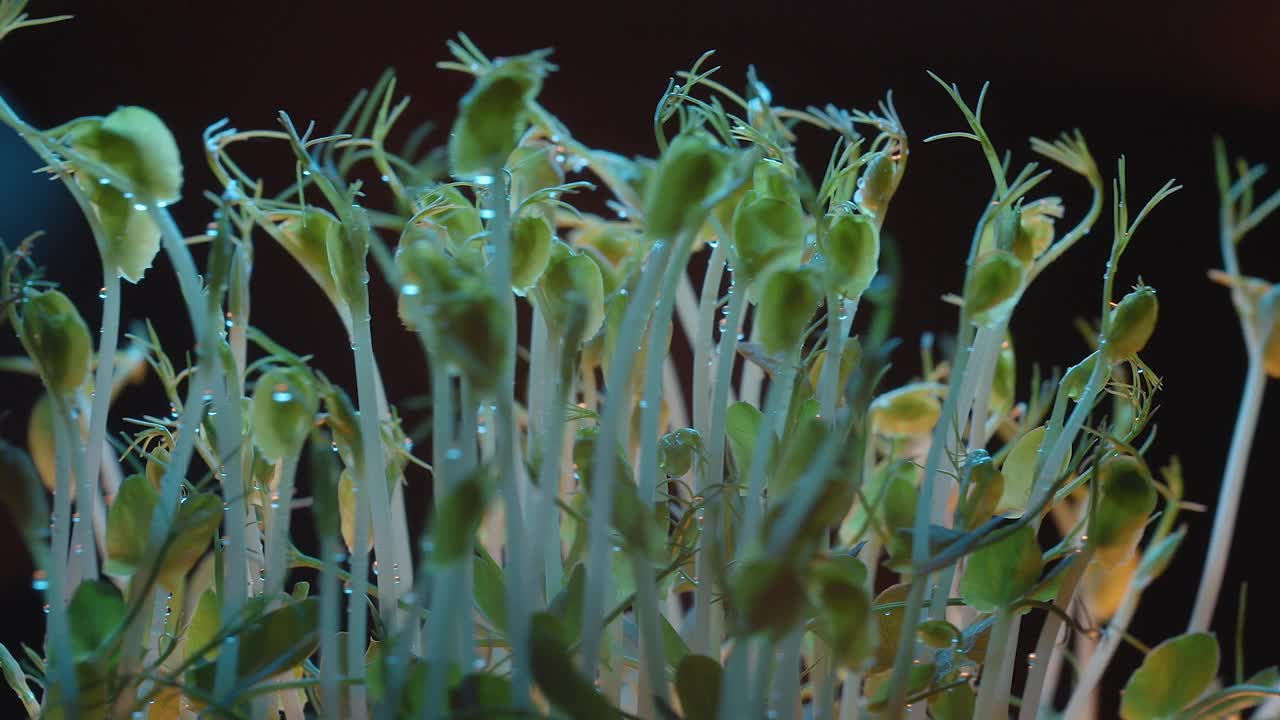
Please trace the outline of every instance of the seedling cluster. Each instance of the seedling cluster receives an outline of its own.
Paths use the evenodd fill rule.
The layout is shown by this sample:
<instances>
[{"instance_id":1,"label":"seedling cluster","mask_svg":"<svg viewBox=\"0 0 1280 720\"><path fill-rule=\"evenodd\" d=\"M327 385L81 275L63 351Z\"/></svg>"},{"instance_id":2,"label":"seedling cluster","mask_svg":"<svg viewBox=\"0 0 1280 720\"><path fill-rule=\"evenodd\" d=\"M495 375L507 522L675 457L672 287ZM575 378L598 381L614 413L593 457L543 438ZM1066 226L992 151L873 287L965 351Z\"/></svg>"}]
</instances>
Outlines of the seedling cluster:
<instances>
[{"instance_id":1,"label":"seedling cluster","mask_svg":"<svg viewBox=\"0 0 1280 720\"><path fill-rule=\"evenodd\" d=\"M388 73L324 135L280 112L275 128L240 132L219 121L204 134L204 157L219 182L207 231L187 236L167 209L190 192L175 139L156 112L134 106L40 130L0 103L0 120L29 144L82 209L101 258L103 319L97 343L77 309L30 260L36 235L5 251L0 281L5 318L29 356L6 364L40 377L46 391L30 413L28 447L3 446L4 494L23 528L47 605L45 646L0 651L6 678L33 718L644 718L898 718L1095 717L1099 682L1121 642L1141 648L1146 660L1123 686L1122 718L1221 718L1261 703L1280 680L1275 667L1225 682L1208 620L1216 603L1263 386L1280 372L1280 289L1240 273L1235 245L1280 203L1280 194L1254 205L1259 168L1219 161L1224 271L1245 335L1250 366L1205 575L1188 632L1149 648L1126 632L1144 593L1175 558L1186 529L1179 465L1153 470L1145 459L1159 377L1140 357L1158 322L1158 295L1121 264L1145 217L1179 188L1171 180L1142 205L1130 204L1123 158L1108 181L1079 132L1030 143L1033 154L1089 186L1083 212L1036 193L1051 170L1016 163L983 130L985 86L973 105L941 79L965 125L927 140L969 140L987 163L994 187L939 311L955 318L954 343L922 345L916 379L888 388L886 368L915 364L891 335L899 260L888 231L912 146L890 96L871 110L781 107L753 70L737 91L703 57L669 83L652 116L656 158L630 158L582 144L538 98L553 69L548 51L491 59L461 35L439 67L473 76L444 149L423 151L419 132L395 150L387 144L408 106ZM1111 253L1096 294L1087 356L1020 388L1009 324L1028 288L1095 226L1110 207ZM265 245L282 247L325 296L348 333L355 388L344 388L251 322L253 255ZM429 382L429 427L414 430L385 391L371 323L400 323L420 345ZM121 285L174 271L195 343L181 348L149 327L121 337ZM163 387L169 406L106 431L115 393L141 377ZM292 154L292 183L270 188L235 159L273 142ZM810 175L795 159L798 127L823 130L834 147L822 175ZM369 286L377 280L398 290L398 318L372 314ZM20 0L0 1L0 36L31 23ZM409 506L405 486L430 483L430 507ZM290 529L311 522L319 545L303 552ZM691 383L683 383L671 346L692 351ZM1031 657L1016 651L1024 635L1037 638Z\"/></svg>"}]
</instances>

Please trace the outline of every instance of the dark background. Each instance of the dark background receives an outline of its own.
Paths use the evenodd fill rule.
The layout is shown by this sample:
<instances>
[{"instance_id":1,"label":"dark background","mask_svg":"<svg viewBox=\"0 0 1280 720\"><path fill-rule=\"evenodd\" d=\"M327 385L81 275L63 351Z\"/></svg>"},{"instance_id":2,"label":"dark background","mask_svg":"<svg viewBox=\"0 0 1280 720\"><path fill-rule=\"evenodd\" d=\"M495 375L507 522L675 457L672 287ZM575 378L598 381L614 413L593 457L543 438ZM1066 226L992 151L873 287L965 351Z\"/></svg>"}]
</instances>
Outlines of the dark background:
<instances>
[{"instance_id":1,"label":"dark background","mask_svg":"<svg viewBox=\"0 0 1280 720\"><path fill-rule=\"evenodd\" d=\"M1161 324L1144 357L1165 382L1150 461L1158 467L1177 454L1185 466L1188 500L1214 504L1245 365L1240 333L1226 291L1206 280L1206 269L1220 267L1210 138L1220 132L1233 152L1257 161L1280 160L1279 3L1231 3L1229 11L1204 3L1039 2L1034 9L990 4L640 4L365 3L361 10L340 2L76 3L34 2L33 15L76 13L73 22L19 32L0 44L0 91L30 123L43 128L131 103L150 107L167 120L184 151L187 199L173 210L187 234L200 232L210 213L201 191L213 187L200 147L200 130L224 116L240 129L275 127L275 111L285 109L300 125L315 119L321 133L332 127L353 94L390 65L399 71L399 90L414 98L402 126L435 120L434 144L440 144L469 78L434 68L452 34L464 30L491 56L553 46L559 70L547 80L541 99L587 144L626 153L653 155L652 110L672 72L687 68L702 51L715 48L720 81L741 90L748 63L754 63L779 104L870 108L890 87L913 143L911 162L885 228L900 241L906 266L896 332L909 343L896 357L903 380L917 370L913 347L923 331L953 332L955 312L938 297L958 290L971 230L992 185L978 146L956 141L923 145L927 135L963 128L963 119L925 70L957 83L972 103L983 80L991 80L985 120L996 145L1013 150L1016 164L1032 160L1026 139L1080 127L1107 177L1121 152L1128 156L1130 201L1138 206L1170 176L1186 186L1150 216L1122 263L1117 290L1143 279L1160 290ZM1240 583L1252 585L1246 651L1248 672L1276 662L1280 625L1265 587L1275 568L1273 528L1280 398L1263 410L1228 573L1215 621L1229 674ZM0 234L10 245L37 228L49 231L36 256L96 325L98 262L82 220L60 185L29 175L36 158L6 129L0 132ZM1094 233L1044 275L1024 300L1013 323L1023 384L1031 364L1067 366L1088 352L1071 321L1094 314L1110 235L1108 211ZM266 241L258 244L252 321L344 383L352 378L346 340L319 292ZM1172 569L1148 593L1131 631L1151 645L1186 628L1212 515L1185 514L1191 530ZM0 519L0 642L39 646L39 598L30 588L31 568L6 518ZM125 321L151 317L171 348L189 341L170 268L162 257L143 283L125 290ZM374 334L393 400L424 391L417 346L401 329L384 286ZM0 380L0 433L21 442L35 381L8 375ZM1244 272L1276 280L1280 221L1263 225L1241 248ZM1063 170L1034 193L1063 195L1072 225L1085 209L1084 182ZM802 155L813 174L821 173L832 139L810 132L801 136ZM131 416L165 411L156 392L135 389L118 406ZM1106 690L1113 697L1139 655L1123 645ZM292 168L283 146L263 146L261 167ZM13 354L18 346L6 327L0 349Z\"/></svg>"}]
</instances>

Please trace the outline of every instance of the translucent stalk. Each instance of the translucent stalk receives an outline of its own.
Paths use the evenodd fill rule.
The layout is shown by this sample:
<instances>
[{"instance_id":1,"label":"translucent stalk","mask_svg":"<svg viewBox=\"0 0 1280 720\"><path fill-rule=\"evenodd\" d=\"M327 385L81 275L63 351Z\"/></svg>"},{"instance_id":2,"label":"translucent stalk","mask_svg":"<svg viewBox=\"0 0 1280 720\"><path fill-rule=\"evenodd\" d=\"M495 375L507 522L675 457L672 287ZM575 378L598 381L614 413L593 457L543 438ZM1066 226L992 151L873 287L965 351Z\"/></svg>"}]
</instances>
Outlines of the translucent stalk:
<instances>
[{"instance_id":1,"label":"translucent stalk","mask_svg":"<svg viewBox=\"0 0 1280 720\"><path fill-rule=\"evenodd\" d=\"M588 679L593 680L599 651L601 628L607 586L611 583L609 557L612 544L610 522L616 466L614 454L631 412L630 399L626 389L651 311L657 299L660 279L665 275L673 250L671 242L660 240L655 242L635 290L628 302L607 379L608 392L592 460L596 475L591 493L588 529L588 552L581 649L582 669ZM680 242L687 245L691 236L687 235Z\"/></svg>"}]
</instances>

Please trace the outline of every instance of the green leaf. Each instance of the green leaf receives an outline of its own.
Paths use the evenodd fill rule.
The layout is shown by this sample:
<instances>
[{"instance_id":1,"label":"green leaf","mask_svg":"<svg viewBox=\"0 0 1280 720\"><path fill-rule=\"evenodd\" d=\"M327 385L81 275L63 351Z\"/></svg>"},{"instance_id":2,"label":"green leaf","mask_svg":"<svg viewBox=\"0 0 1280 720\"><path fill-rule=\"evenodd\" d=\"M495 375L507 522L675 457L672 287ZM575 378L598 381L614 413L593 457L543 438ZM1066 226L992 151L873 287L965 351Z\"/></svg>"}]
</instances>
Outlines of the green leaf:
<instances>
[{"instance_id":1,"label":"green leaf","mask_svg":"<svg viewBox=\"0 0 1280 720\"><path fill-rule=\"evenodd\" d=\"M866 215L841 214L829 216L827 232L821 239L820 248L826 260L826 280L828 291L841 293L850 298L858 298L870 285L878 268L880 245L879 229L874 221Z\"/></svg>"},{"instance_id":2,"label":"green leaf","mask_svg":"<svg viewBox=\"0 0 1280 720\"><path fill-rule=\"evenodd\" d=\"M934 720L972 720L976 697L972 686L968 684L962 684L931 696L928 698L929 714Z\"/></svg>"},{"instance_id":3,"label":"green leaf","mask_svg":"<svg viewBox=\"0 0 1280 720\"><path fill-rule=\"evenodd\" d=\"M574 565L562 589L553 599L548 608L551 613L559 619L561 627L567 632L563 640L567 646L577 642L582 623L583 602L585 589L585 569L582 562Z\"/></svg>"},{"instance_id":4,"label":"green leaf","mask_svg":"<svg viewBox=\"0 0 1280 720\"><path fill-rule=\"evenodd\" d=\"M203 592L197 602L191 621L184 639L188 657L206 647L215 640L221 629L221 604L219 598L211 588ZM217 648L216 644L203 654L203 659L212 660L217 655Z\"/></svg>"},{"instance_id":5,"label":"green leaf","mask_svg":"<svg viewBox=\"0 0 1280 720\"><path fill-rule=\"evenodd\" d=\"M433 514L433 523L431 534L433 545L431 561L434 565L443 566L463 560L483 519L489 496L489 466L481 465L451 488Z\"/></svg>"},{"instance_id":6,"label":"green leaf","mask_svg":"<svg viewBox=\"0 0 1280 720\"><path fill-rule=\"evenodd\" d=\"M556 241L549 250L550 257L538 283L538 302L549 330L563 338L571 350L595 336L605 321L605 292L603 275L598 264L585 252L575 251L563 242ZM576 338L563 337L576 328L579 333Z\"/></svg>"},{"instance_id":7,"label":"green leaf","mask_svg":"<svg viewBox=\"0 0 1280 720\"><path fill-rule=\"evenodd\" d=\"M1021 285L1024 268L1023 263L1011 253L1003 251L992 251L976 260L965 298L965 310L973 316L998 316L1006 309L1005 304L1014 298Z\"/></svg>"},{"instance_id":8,"label":"green leaf","mask_svg":"<svg viewBox=\"0 0 1280 720\"><path fill-rule=\"evenodd\" d=\"M502 568L495 562L483 545L477 544L474 549L473 566L474 595L477 606L497 631L505 635L507 629L505 587Z\"/></svg>"},{"instance_id":9,"label":"green leaf","mask_svg":"<svg viewBox=\"0 0 1280 720\"><path fill-rule=\"evenodd\" d=\"M675 682L676 690L683 710L685 720L717 720L718 710L723 671L719 663L710 657L699 655L687 655L676 670Z\"/></svg>"},{"instance_id":10,"label":"green leaf","mask_svg":"<svg viewBox=\"0 0 1280 720\"><path fill-rule=\"evenodd\" d=\"M1141 286L1127 294L1112 311L1109 317L1104 354L1108 360L1115 361L1135 354L1143 349L1154 332L1158 315L1158 302L1154 288L1147 286Z\"/></svg>"},{"instance_id":11,"label":"green leaf","mask_svg":"<svg viewBox=\"0 0 1280 720\"><path fill-rule=\"evenodd\" d=\"M876 432L891 436L907 436L929 432L937 422L941 414L941 404L937 396L944 389L935 383L913 383L883 394L876 398L870 406Z\"/></svg>"},{"instance_id":12,"label":"green leaf","mask_svg":"<svg viewBox=\"0 0 1280 720\"><path fill-rule=\"evenodd\" d=\"M251 409L254 443L269 461L297 457L313 425L319 402L312 378L305 370L291 366L274 368L262 374L258 379L252 400Z\"/></svg>"},{"instance_id":13,"label":"green leaf","mask_svg":"<svg viewBox=\"0 0 1280 720\"><path fill-rule=\"evenodd\" d=\"M1043 425L1029 431L1016 441L1013 448L1005 459L1001 469L1004 478L1003 491L993 514L1009 517L1020 517L1027 508L1034 486L1041 447L1046 431ZM1059 478L1066 471L1070 462L1070 452L1068 452L1058 473Z\"/></svg>"},{"instance_id":14,"label":"green leaf","mask_svg":"<svg viewBox=\"0 0 1280 720\"><path fill-rule=\"evenodd\" d=\"M1029 526L1023 526L1001 540L978 550L969 557L960 585L960 592L966 603L982 612L992 612L1009 606L1021 598L1035 586L1042 568L1041 550L1037 542L1034 529Z\"/></svg>"},{"instance_id":15,"label":"green leaf","mask_svg":"<svg viewBox=\"0 0 1280 720\"><path fill-rule=\"evenodd\" d=\"M301 602L287 604L262 616L238 634L239 646L236 677L237 686L244 688L291 669L302 662L318 648L318 617L319 599L310 598ZM204 692L211 693L214 686L216 663L208 663L197 667L190 672L189 682Z\"/></svg>"},{"instance_id":16,"label":"green leaf","mask_svg":"<svg viewBox=\"0 0 1280 720\"><path fill-rule=\"evenodd\" d=\"M86 323L70 299L56 289L26 295L23 299L17 329L23 344L38 368L41 376L52 391L64 395L75 392L87 379L93 352L93 346Z\"/></svg>"},{"instance_id":17,"label":"green leaf","mask_svg":"<svg viewBox=\"0 0 1280 720\"><path fill-rule=\"evenodd\" d=\"M169 203L180 198L182 183L182 166L180 153L173 135L162 120L150 110L134 105L119 108L107 116L93 129L78 134L73 140L73 144L133 182L133 190L143 201Z\"/></svg>"},{"instance_id":18,"label":"green leaf","mask_svg":"<svg viewBox=\"0 0 1280 720\"><path fill-rule=\"evenodd\" d=\"M562 641L565 632L552 614L544 612L534 614L531 619L531 664L535 681L551 703L575 720L594 720L620 717L619 711L611 706L577 670L569 653Z\"/></svg>"},{"instance_id":19,"label":"green leaf","mask_svg":"<svg viewBox=\"0 0 1280 720\"><path fill-rule=\"evenodd\" d=\"M145 553L149 534L150 521L155 505L158 501L158 493L143 475L133 475L123 481L109 510L106 536L107 558L103 570L111 575L126 576L132 575Z\"/></svg>"},{"instance_id":20,"label":"green leaf","mask_svg":"<svg viewBox=\"0 0 1280 720\"><path fill-rule=\"evenodd\" d=\"M528 104L541 89L542 73L536 63L514 59L496 64L491 70L478 78L473 86L460 101L459 113L450 135L448 147L451 169L456 176L471 176L499 171L518 143L526 121Z\"/></svg>"},{"instance_id":21,"label":"green leaf","mask_svg":"<svg viewBox=\"0 0 1280 720\"><path fill-rule=\"evenodd\" d=\"M702 449L700 434L694 428L681 428L663 435L658 442L658 458L659 466L668 477L680 477L688 473L691 468L695 455L700 453Z\"/></svg>"},{"instance_id":22,"label":"green leaf","mask_svg":"<svg viewBox=\"0 0 1280 720\"><path fill-rule=\"evenodd\" d=\"M1132 456L1112 456L1103 462L1098 471L1098 484L1102 492L1089 525L1089 541L1096 547L1098 560L1107 564L1115 565L1128 559L1139 541L1148 518L1156 506L1157 494L1142 462Z\"/></svg>"},{"instance_id":23,"label":"green leaf","mask_svg":"<svg viewBox=\"0 0 1280 720\"><path fill-rule=\"evenodd\" d=\"M644 215L648 236L659 239L674 239L679 232L701 217L705 204L721 186L731 156L704 132L687 132L673 139L659 160L658 165L648 182L645 194Z\"/></svg>"},{"instance_id":24,"label":"green leaf","mask_svg":"<svg viewBox=\"0 0 1280 720\"><path fill-rule=\"evenodd\" d=\"M489 718L493 720L513 720L521 715L500 712L500 710L512 707L512 696L509 678L486 673L472 673L464 676L450 691L449 708L462 716Z\"/></svg>"},{"instance_id":25,"label":"green leaf","mask_svg":"<svg viewBox=\"0 0 1280 720\"><path fill-rule=\"evenodd\" d=\"M920 624L917 629L917 635L922 643L934 648L943 649L951 648L958 644L961 638L961 633L954 625L944 620L929 620Z\"/></svg>"},{"instance_id":26,"label":"green leaf","mask_svg":"<svg viewBox=\"0 0 1280 720\"><path fill-rule=\"evenodd\" d=\"M761 411L746 401L737 401L726 410L726 433L733 458L740 475L744 477L748 474L754 446L759 434L759 428L763 417Z\"/></svg>"},{"instance_id":27,"label":"green leaf","mask_svg":"<svg viewBox=\"0 0 1280 720\"><path fill-rule=\"evenodd\" d=\"M665 615L659 614L659 618L661 622L663 651L666 664L669 668L677 669L690 653L690 649L679 633L672 625Z\"/></svg>"},{"instance_id":28,"label":"green leaf","mask_svg":"<svg viewBox=\"0 0 1280 720\"><path fill-rule=\"evenodd\" d=\"M127 609L125 602L116 588L105 581L90 581L81 583L73 596L67 611L70 623L72 648L76 663L94 658L124 619Z\"/></svg>"},{"instance_id":29,"label":"green leaf","mask_svg":"<svg viewBox=\"0 0 1280 720\"><path fill-rule=\"evenodd\" d=\"M1173 715L1196 699L1213 681L1217 673L1219 662L1219 648L1215 637L1209 633L1188 633L1165 641L1153 649L1130 678L1122 692L1120 714L1124 720L1153 720Z\"/></svg>"},{"instance_id":30,"label":"green leaf","mask_svg":"<svg viewBox=\"0 0 1280 720\"><path fill-rule=\"evenodd\" d=\"M760 558L739 563L730 580L730 591L733 609L738 615L745 629L750 632L767 630L779 635L792 627L800 618L805 606L804 586L797 568L793 562L770 558Z\"/></svg>"},{"instance_id":31,"label":"green leaf","mask_svg":"<svg viewBox=\"0 0 1280 720\"><path fill-rule=\"evenodd\" d=\"M786 202L759 196L753 191L745 195L734 214L731 236L736 257L735 274L745 285L752 285L775 267L798 263L804 251L805 217L799 208Z\"/></svg>"},{"instance_id":32,"label":"green leaf","mask_svg":"<svg viewBox=\"0 0 1280 720\"><path fill-rule=\"evenodd\" d=\"M516 219L511 228L512 278L513 289L523 295L526 290L534 285L547 267L550 260L554 234L551 226L543 217L533 214L523 214Z\"/></svg>"}]
</instances>

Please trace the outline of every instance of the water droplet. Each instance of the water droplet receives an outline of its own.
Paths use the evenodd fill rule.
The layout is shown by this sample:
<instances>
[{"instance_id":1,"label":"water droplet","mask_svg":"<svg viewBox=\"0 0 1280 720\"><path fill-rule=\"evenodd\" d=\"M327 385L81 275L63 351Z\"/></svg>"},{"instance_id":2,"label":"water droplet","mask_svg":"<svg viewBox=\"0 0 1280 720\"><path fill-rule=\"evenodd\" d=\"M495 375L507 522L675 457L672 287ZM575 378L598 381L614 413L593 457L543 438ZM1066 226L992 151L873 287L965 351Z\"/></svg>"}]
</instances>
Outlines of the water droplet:
<instances>
[{"instance_id":1,"label":"water droplet","mask_svg":"<svg viewBox=\"0 0 1280 720\"><path fill-rule=\"evenodd\" d=\"M148 205L141 203L133 203L133 209L139 212L146 212L148 209Z\"/></svg>"},{"instance_id":2,"label":"water droplet","mask_svg":"<svg viewBox=\"0 0 1280 720\"><path fill-rule=\"evenodd\" d=\"M456 461L462 459L463 453L461 449L454 447L452 447L446 450L445 457L447 460Z\"/></svg>"},{"instance_id":3,"label":"water droplet","mask_svg":"<svg viewBox=\"0 0 1280 720\"><path fill-rule=\"evenodd\" d=\"M99 178L97 182L101 185L110 185L111 181L107 178Z\"/></svg>"},{"instance_id":4,"label":"water droplet","mask_svg":"<svg viewBox=\"0 0 1280 720\"><path fill-rule=\"evenodd\" d=\"M105 300L107 297L107 289L103 286L99 291L98 296L100 299Z\"/></svg>"},{"instance_id":5,"label":"water droplet","mask_svg":"<svg viewBox=\"0 0 1280 720\"><path fill-rule=\"evenodd\" d=\"M46 571L42 570L37 570L33 572L32 581L32 589L38 591L44 591L48 589L49 583Z\"/></svg>"},{"instance_id":6,"label":"water droplet","mask_svg":"<svg viewBox=\"0 0 1280 720\"><path fill-rule=\"evenodd\" d=\"M293 400L293 396L289 389L288 385L284 383L279 383L274 386L271 398L274 402L283 403L291 402Z\"/></svg>"},{"instance_id":7,"label":"water droplet","mask_svg":"<svg viewBox=\"0 0 1280 720\"><path fill-rule=\"evenodd\" d=\"M337 453L339 450L339 448L336 442L337 441L331 441L330 446L330 448L333 453Z\"/></svg>"},{"instance_id":8,"label":"water droplet","mask_svg":"<svg viewBox=\"0 0 1280 720\"><path fill-rule=\"evenodd\" d=\"M493 220L496 216L496 211L490 208L484 208L478 211L479 217L484 220Z\"/></svg>"},{"instance_id":9,"label":"water droplet","mask_svg":"<svg viewBox=\"0 0 1280 720\"><path fill-rule=\"evenodd\" d=\"M420 295L421 289L418 285L411 283L407 283L402 286L401 291L404 296L415 296Z\"/></svg>"},{"instance_id":10,"label":"water droplet","mask_svg":"<svg viewBox=\"0 0 1280 720\"><path fill-rule=\"evenodd\" d=\"M42 607L42 610L45 615L49 614L51 609L51 605L49 603L45 603Z\"/></svg>"},{"instance_id":11,"label":"water droplet","mask_svg":"<svg viewBox=\"0 0 1280 720\"><path fill-rule=\"evenodd\" d=\"M71 517L72 524L76 524L80 522L80 517L78 512L74 512Z\"/></svg>"},{"instance_id":12,"label":"water droplet","mask_svg":"<svg viewBox=\"0 0 1280 720\"><path fill-rule=\"evenodd\" d=\"M474 179L475 184L482 186L489 186L493 184L496 178L490 175L477 175Z\"/></svg>"},{"instance_id":13,"label":"water droplet","mask_svg":"<svg viewBox=\"0 0 1280 720\"><path fill-rule=\"evenodd\" d=\"M347 582L344 582L343 589L343 593L347 595L351 595L353 591L351 584L348 580Z\"/></svg>"},{"instance_id":14,"label":"water droplet","mask_svg":"<svg viewBox=\"0 0 1280 720\"><path fill-rule=\"evenodd\" d=\"M280 495L277 493L273 493L271 499L271 509L279 509L280 505Z\"/></svg>"}]
</instances>

